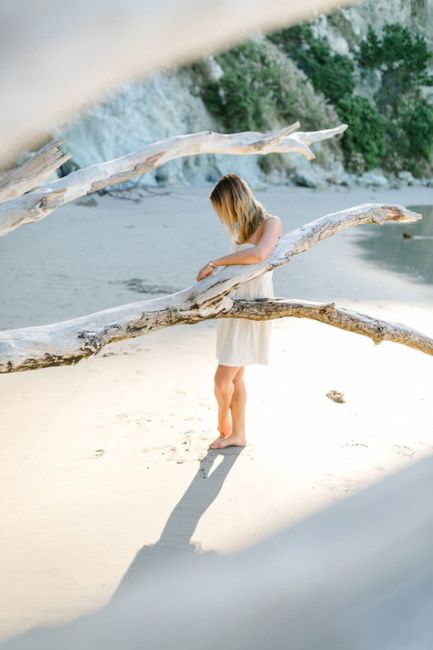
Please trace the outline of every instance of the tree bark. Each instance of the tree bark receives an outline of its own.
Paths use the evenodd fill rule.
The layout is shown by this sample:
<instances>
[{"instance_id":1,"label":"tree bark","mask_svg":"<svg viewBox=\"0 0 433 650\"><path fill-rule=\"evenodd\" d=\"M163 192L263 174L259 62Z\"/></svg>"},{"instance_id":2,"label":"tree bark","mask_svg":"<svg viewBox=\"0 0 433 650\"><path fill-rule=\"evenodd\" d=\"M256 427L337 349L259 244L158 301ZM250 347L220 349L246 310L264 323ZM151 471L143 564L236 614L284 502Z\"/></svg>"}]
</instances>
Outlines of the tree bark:
<instances>
[{"instance_id":1,"label":"tree bark","mask_svg":"<svg viewBox=\"0 0 433 650\"><path fill-rule=\"evenodd\" d=\"M308 145L327 139L344 132L348 126L344 123L334 128L310 132L295 131L300 126L298 121L286 127L264 133L251 131L231 134L224 134L208 131L178 136L150 144L140 150L112 160L82 168L46 186L0 206L0 235L5 235L23 225L41 220L61 205L111 185L120 183L138 176L158 167L175 158L200 154L221 154L240 155L266 154L274 152L302 154L311 161L315 156Z\"/></svg>"},{"instance_id":2,"label":"tree bark","mask_svg":"<svg viewBox=\"0 0 433 650\"><path fill-rule=\"evenodd\" d=\"M372 317L346 308L336 306L335 302L323 303L281 298L270 298L249 300L245 299L234 299L232 308L227 312L219 314L217 318L226 317L245 318L255 320L264 320L287 317L306 318L314 320L351 332L369 337L376 344L388 341L402 344L433 356L433 338L423 334L403 324Z\"/></svg>"},{"instance_id":3,"label":"tree bark","mask_svg":"<svg viewBox=\"0 0 433 650\"><path fill-rule=\"evenodd\" d=\"M245 306L235 304L231 295L232 291L244 282L290 261L291 257L307 250L317 243L348 227L366 223L405 222L410 223L419 220L422 216L396 204L364 204L329 214L299 227L284 235L266 260L257 264L227 265L208 277L179 292L151 300L137 302L111 308L78 318L48 325L10 330L0 333L0 372L4 373L28 370L52 366L76 364L82 359L98 353L106 345L112 342L147 334L152 331L177 324L191 324L231 312L232 317L238 308L245 315ZM322 310L323 321L365 335L378 335L381 327L387 326L385 332L388 338L430 354L432 342L425 336L401 325L383 322L376 326L365 316L358 318L355 312L335 313L330 308ZM260 308L254 304L254 315L261 318L280 317L282 306L275 300L273 306L262 303ZM305 310L304 314L311 313L318 320L318 309Z\"/></svg>"}]
</instances>

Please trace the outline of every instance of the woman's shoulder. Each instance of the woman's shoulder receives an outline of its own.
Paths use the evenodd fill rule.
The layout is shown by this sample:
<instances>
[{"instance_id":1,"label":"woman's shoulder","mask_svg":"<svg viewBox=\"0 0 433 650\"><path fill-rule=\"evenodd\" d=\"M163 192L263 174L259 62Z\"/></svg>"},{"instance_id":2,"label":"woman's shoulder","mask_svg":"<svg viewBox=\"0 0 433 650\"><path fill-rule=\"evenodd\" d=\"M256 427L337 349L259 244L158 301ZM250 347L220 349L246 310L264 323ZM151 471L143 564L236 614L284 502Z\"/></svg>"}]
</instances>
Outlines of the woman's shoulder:
<instances>
[{"instance_id":1,"label":"woman's shoulder","mask_svg":"<svg viewBox=\"0 0 433 650\"><path fill-rule=\"evenodd\" d=\"M265 218L265 220L274 219L278 220L281 224L282 222L282 221L280 217L276 215L267 215Z\"/></svg>"},{"instance_id":2,"label":"woman's shoulder","mask_svg":"<svg viewBox=\"0 0 433 650\"><path fill-rule=\"evenodd\" d=\"M279 226L280 236L283 228L283 223L281 219L281 218L276 215L269 215L265 217L263 224L263 228L262 232L264 232L266 222L273 221L280 225Z\"/></svg>"}]
</instances>

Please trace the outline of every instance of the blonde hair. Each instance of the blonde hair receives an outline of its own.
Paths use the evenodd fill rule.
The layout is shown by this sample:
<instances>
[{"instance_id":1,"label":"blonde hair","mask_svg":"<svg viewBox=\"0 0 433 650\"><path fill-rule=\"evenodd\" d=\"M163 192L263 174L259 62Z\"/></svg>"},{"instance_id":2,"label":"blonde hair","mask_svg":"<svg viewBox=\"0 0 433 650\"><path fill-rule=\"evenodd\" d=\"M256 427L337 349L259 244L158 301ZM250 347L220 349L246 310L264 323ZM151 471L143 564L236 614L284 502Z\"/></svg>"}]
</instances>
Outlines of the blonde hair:
<instances>
[{"instance_id":1,"label":"blonde hair","mask_svg":"<svg viewBox=\"0 0 433 650\"><path fill-rule=\"evenodd\" d=\"M254 196L248 184L237 173L230 173L221 177L210 194L209 198L214 208L222 223L228 230L233 241L237 238L237 244L245 243L257 229L260 224L265 218L266 212L264 207Z\"/></svg>"}]
</instances>

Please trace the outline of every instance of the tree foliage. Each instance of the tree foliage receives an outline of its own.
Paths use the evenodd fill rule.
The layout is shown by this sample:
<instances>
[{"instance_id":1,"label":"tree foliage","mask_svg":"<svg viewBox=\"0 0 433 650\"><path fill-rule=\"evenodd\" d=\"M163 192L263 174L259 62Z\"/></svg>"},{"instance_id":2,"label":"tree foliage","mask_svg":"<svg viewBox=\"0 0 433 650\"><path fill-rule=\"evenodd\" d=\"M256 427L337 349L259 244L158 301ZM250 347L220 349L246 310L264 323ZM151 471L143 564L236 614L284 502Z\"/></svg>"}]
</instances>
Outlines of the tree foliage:
<instances>
[{"instance_id":1,"label":"tree foliage","mask_svg":"<svg viewBox=\"0 0 433 650\"><path fill-rule=\"evenodd\" d=\"M360 43L359 51L353 52L351 57L333 53L327 39L314 36L311 25L306 23L280 30L269 37L304 70L316 89L333 103L338 114L349 126L341 141L348 167L355 154L363 157L363 167L367 170L380 166L389 171L408 169L415 175L427 173L432 162L433 140L433 106L421 95L421 87L433 85L433 79L427 71L432 58L425 40L420 34L412 35L408 29L398 23L385 24L381 35L376 34L370 25L365 39ZM380 76L380 86L372 100L356 95L355 66L359 69L361 79L365 79L368 71L376 71Z\"/></svg>"},{"instance_id":2,"label":"tree foliage","mask_svg":"<svg viewBox=\"0 0 433 650\"><path fill-rule=\"evenodd\" d=\"M270 34L261 42L253 39L214 56L224 74L216 81L202 76L200 86L201 95L209 110L228 131L263 130L276 127L285 121L300 120L304 129L326 128L330 116L336 115L349 126L340 140L348 170L368 170L379 166L388 171L410 170L416 176L433 173L433 106L423 95L422 86L433 86L433 78L428 71L432 58L424 38L398 23L386 24L380 35L369 26L366 37L347 56L334 52L327 39L315 35L312 23L302 23ZM357 79L363 81L373 72L380 86L371 98L357 86ZM277 157L271 163L279 165ZM192 64L196 72L199 66Z\"/></svg>"},{"instance_id":3,"label":"tree foliage","mask_svg":"<svg viewBox=\"0 0 433 650\"><path fill-rule=\"evenodd\" d=\"M343 121L351 127L345 132L344 145L346 161L350 169L353 154L361 154L364 161L364 169L369 170L378 167L382 161L385 151L385 147L387 127L387 121L374 106L365 97L354 96L347 93L338 102L337 110Z\"/></svg>"},{"instance_id":4,"label":"tree foliage","mask_svg":"<svg viewBox=\"0 0 433 650\"><path fill-rule=\"evenodd\" d=\"M315 37L310 25L304 24L284 29L269 36L270 40L284 50L287 55L294 59L301 69L307 74L316 90L321 93L334 104L344 95L353 93L355 82L353 77L354 65L350 58L332 51L326 39L320 39Z\"/></svg>"}]
</instances>

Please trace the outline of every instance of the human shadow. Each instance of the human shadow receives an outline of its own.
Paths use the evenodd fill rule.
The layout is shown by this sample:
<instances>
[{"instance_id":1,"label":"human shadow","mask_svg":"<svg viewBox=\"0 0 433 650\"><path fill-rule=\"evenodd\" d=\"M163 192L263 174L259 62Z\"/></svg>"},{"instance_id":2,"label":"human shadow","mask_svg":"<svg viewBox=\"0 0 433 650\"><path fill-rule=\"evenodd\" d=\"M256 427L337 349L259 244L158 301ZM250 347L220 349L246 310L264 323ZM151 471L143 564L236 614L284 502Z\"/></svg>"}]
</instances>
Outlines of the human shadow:
<instances>
[{"instance_id":1,"label":"human shadow","mask_svg":"<svg viewBox=\"0 0 433 650\"><path fill-rule=\"evenodd\" d=\"M83 648L92 647L91 639L100 635L102 630L107 629L107 621L122 623L142 587L162 569L179 567L184 559L192 557L197 558L208 554L218 555L215 550L203 552L199 544L190 543L192 536L201 517L217 497L227 477L243 448L234 447L215 450L208 450L189 486L174 508L165 525L159 540L153 544L143 546L138 552L108 603L97 611L83 615L71 622L60 626L36 627L25 633L6 640L0 643L1 650L56 650L77 647ZM222 461L211 471L219 456ZM112 647L108 638L106 647Z\"/></svg>"},{"instance_id":2,"label":"human shadow","mask_svg":"<svg viewBox=\"0 0 433 650\"><path fill-rule=\"evenodd\" d=\"M151 573L158 572L158 567L163 563L172 562L176 564L186 556L195 555L200 556L204 554L199 544L191 543L191 539L200 519L216 498L220 491L226 478L243 449L239 448L208 450L206 456L201 460L199 469L187 489L174 508L165 525L159 540L153 544L143 546L138 552L111 599L110 604L114 602L125 593L145 582L146 578ZM211 473L212 468L219 456L223 459ZM206 551L206 555L216 554L216 550Z\"/></svg>"}]
</instances>

